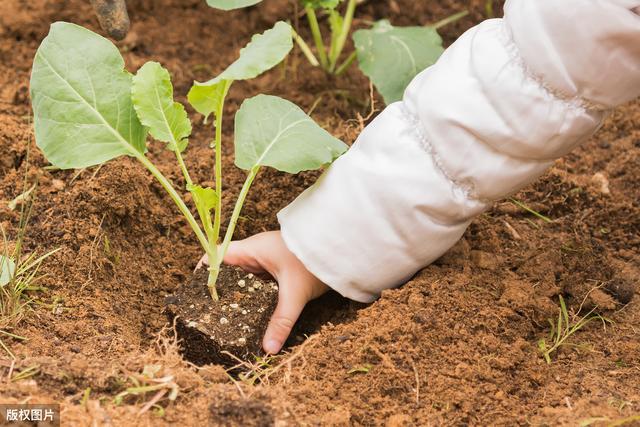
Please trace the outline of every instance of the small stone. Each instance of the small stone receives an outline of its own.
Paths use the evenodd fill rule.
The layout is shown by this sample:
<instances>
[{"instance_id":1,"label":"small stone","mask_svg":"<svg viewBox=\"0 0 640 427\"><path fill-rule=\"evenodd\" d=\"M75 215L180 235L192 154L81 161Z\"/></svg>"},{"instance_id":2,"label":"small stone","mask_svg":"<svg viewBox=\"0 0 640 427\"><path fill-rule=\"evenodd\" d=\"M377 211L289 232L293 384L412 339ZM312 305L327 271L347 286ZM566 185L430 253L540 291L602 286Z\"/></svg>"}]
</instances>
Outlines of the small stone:
<instances>
[{"instance_id":1,"label":"small stone","mask_svg":"<svg viewBox=\"0 0 640 427\"><path fill-rule=\"evenodd\" d=\"M253 286L256 290L262 289L263 286L262 283L258 282L255 282Z\"/></svg>"},{"instance_id":2,"label":"small stone","mask_svg":"<svg viewBox=\"0 0 640 427\"><path fill-rule=\"evenodd\" d=\"M227 307L226 305L223 305L221 308L222 311L226 311Z\"/></svg>"},{"instance_id":3,"label":"small stone","mask_svg":"<svg viewBox=\"0 0 640 427\"><path fill-rule=\"evenodd\" d=\"M193 321L189 321L187 324L188 327L192 328L196 328L197 326L197 322Z\"/></svg>"},{"instance_id":4,"label":"small stone","mask_svg":"<svg viewBox=\"0 0 640 427\"><path fill-rule=\"evenodd\" d=\"M241 338L237 338L239 339L237 340L239 344L246 344L246 338L242 337Z\"/></svg>"},{"instance_id":5,"label":"small stone","mask_svg":"<svg viewBox=\"0 0 640 427\"><path fill-rule=\"evenodd\" d=\"M51 187L56 191L60 191L64 189L66 185L62 180L58 179L53 179L51 182Z\"/></svg>"},{"instance_id":6,"label":"small stone","mask_svg":"<svg viewBox=\"0 0 640 427\"><path fill-rule=\"evenodd\" d=\"M192 303L190 306L191 309L194 309L195 307L194 303L193 305Z\"/></svg>"},{"instance_id":7,"label":"small stone","mask_svg":"<svg viewBox=\"0 0 640 427\"><path fill-rule=\"evenodd\" d=\"M255 289L253 287L249 287L248 290L250 292L255 292Z\"/></svg>"},{"instance_id":8,"label":"small stone","mask_svg":"<svg viewBox=\"0 0 640 427\"><path fill-rule=\"evenodd\" d=\"M248 313L247 310L242 310L241 314L242 313L244 315L246 315Z\"/></svg>"},{"instance_id":9,"label":"small stone","mask_svg":"<svg viewBox=\"0 0 640 427\"><path fill-rule=\"evenodd\" d=\"M593 183L597 186L600 192L607 195L610 194L609 181L607 177L603 174L603 173L599 172L595 174L594 174L591 179Z\"/></svg>"},{"instance_id":10,"label":"small stone","mask_svg":"<svg viewBox=\"0 0 640 427\"><path fill-rule=\"evenodd\" d=\"M224 317L223 317L221 318L220 319L220 324L224 325L229 323L228 319Z\"/></svg>"},{"instance_id":11,"label":"small stone","mask_svg":"<svg viewBox=\"0 0 640 427\"><path fill-rule=\"evenodd\" d=\"M245 287L246 283L246 281L241 279L241 280L238 281L238 286L242 288Z\"/></svg>"},{"instance_id":12,"label":"small stone","mask_svg":"<svg viewBox=\"0 0 640 427\"><path fill-rule=\"evenodd\" d=\"M498 256L494 254L488 252L477 250L472 250L470 254L470 258L473 263L481 269L496 270L500 263L500 260Z\"/></svg>"},{"instance_id":13,"label":"small stone","mask_svg":"<svg viewBox=\"0 0 640 427\"><path fill-rule=\"evenodd\" d=\"M238 309L239 307L239 305L235 303L233 303L228 306L233 309Z\"/></svg>"},{"instance_id":14,"label":"small stone","mask_svg":"<svg viewBox=\"0 0 640 427\"><path fill-rule=\"evenodd\" d=\"M262 308L260 308L256 311L258 311L258 313L263 313L264 312L264 308L260 307Z\"/></svg>"},{"instance_id":15,"label":"small stone","mask_svg":"<svg viewBox=\"0 0 640 427\"><path fill-rule=\"evenodd\" d=\"M250 272L247 276L248 279L253 279L254 277L255 276L251 273Z\"/></svg>"},{"instance_id":16,"label":"small stone","mask_svg":"<svg viewBox=\"0 0 640 427\"><path fill-rule=\"evenodd\" d=\"M272 282L271 284L271 288L276 291L278 291L278 289L279 289L277 284Z\"/></svg>"}]
</instances>

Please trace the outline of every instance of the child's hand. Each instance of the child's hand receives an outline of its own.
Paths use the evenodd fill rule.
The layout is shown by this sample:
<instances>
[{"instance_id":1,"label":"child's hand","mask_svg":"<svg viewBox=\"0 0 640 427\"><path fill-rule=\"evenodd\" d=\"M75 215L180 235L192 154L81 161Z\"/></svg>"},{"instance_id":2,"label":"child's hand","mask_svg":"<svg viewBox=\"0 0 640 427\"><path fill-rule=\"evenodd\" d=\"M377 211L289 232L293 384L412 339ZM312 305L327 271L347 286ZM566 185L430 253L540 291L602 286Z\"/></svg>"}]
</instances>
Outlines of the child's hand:
<instances>
[{"instance_id":1,"label":"child's hand","mask_svg":"<svg viewBox=\"0 0 640 427\"><path fill-rule=\"evenodd\" d=\"M249 272L256 274L267 273L275 278L279 286L279 297L277 306L269 324L263 340L263 348L266 353L273 354L278 353L282 347L304 307L311 300L319 297L329 290L328 286L311 274L292 252L286 246L279 231L261 233L244 240L232 242L224 259L225 263L238 266ZM207 259L205 255L198 265L207 264Z\"/></svg>"}]
</instances>

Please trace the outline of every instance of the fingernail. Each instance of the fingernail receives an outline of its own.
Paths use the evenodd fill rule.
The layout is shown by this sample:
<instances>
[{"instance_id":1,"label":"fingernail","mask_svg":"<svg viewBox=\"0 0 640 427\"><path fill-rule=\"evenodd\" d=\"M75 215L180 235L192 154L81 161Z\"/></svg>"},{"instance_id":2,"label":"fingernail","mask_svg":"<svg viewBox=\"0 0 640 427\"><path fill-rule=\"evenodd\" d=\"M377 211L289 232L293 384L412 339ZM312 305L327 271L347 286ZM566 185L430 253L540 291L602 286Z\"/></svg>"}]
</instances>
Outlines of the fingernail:
<instances>
[{"instance_id":1,"label":"fingernail","mask_svg":"<svg viewBox=\"0 0 640 427\"><path fill-rule=\"evenodd\" d=\"M269 354L277 354L279 351L281 347L280 343L277 341L272 339L265 342L264 347L265 352Z\"/></svg>"}]
</instances>

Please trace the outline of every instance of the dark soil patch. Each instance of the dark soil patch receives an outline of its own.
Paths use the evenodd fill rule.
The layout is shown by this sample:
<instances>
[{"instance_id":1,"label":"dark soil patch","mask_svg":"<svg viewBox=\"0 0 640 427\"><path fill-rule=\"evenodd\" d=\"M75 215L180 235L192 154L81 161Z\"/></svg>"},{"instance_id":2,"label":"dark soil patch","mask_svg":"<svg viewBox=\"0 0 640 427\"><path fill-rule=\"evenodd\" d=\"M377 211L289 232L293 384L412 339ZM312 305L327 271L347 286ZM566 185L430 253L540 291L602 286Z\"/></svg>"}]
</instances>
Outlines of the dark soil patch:
<instances>
[{"instance_id":1,"label":"dark soil patch","mask_svg":"<svg viewBox=\"0 0 640 427\"><path fill-rule=\"evenodd\" d=\"M180 287L176 293L166 298L168 316L171 322L175 322L177 335L185 357L190 361L199 365L215 363L234 366L240 361L252 361L254 357L262 354L261 348L262 338L278 300L278 285L272 280L263 280L237 267L222 266L218 277L217 288L220 300L213 302L207 286L208 272L203 269L196 272L191 282Z\"/></svg>"}]
</instances>

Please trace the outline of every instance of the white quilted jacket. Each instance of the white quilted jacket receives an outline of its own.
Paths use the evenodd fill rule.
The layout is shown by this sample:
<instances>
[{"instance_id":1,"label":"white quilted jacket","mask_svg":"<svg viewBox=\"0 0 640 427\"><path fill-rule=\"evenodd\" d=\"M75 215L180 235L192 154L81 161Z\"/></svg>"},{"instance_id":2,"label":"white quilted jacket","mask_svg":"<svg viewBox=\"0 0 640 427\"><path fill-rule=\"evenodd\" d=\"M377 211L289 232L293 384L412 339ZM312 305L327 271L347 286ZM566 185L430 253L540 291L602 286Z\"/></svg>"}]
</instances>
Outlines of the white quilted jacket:
<instances>
[{"instance_id":1,"label":"white quilted jacket","mask_svg":"<svg viewBox=\"0 0 640 427\"><path fill-rule=\"evenodd\" d=\"M420 269L437 259L458 241L474 217L490 207L494 201L513 193L539 177L553 162L590 137L599 128L609 109L640 96L640 0L507 0L504 19L490 19L464 33L435 64L417 76L405 92L403 101L388 106L362 133L349 152L337 160L315 184L278 215L286 244L315 276L346 297L363 302L374 301L382 290L403 284Z\"/></svg>"}]
</instances>

